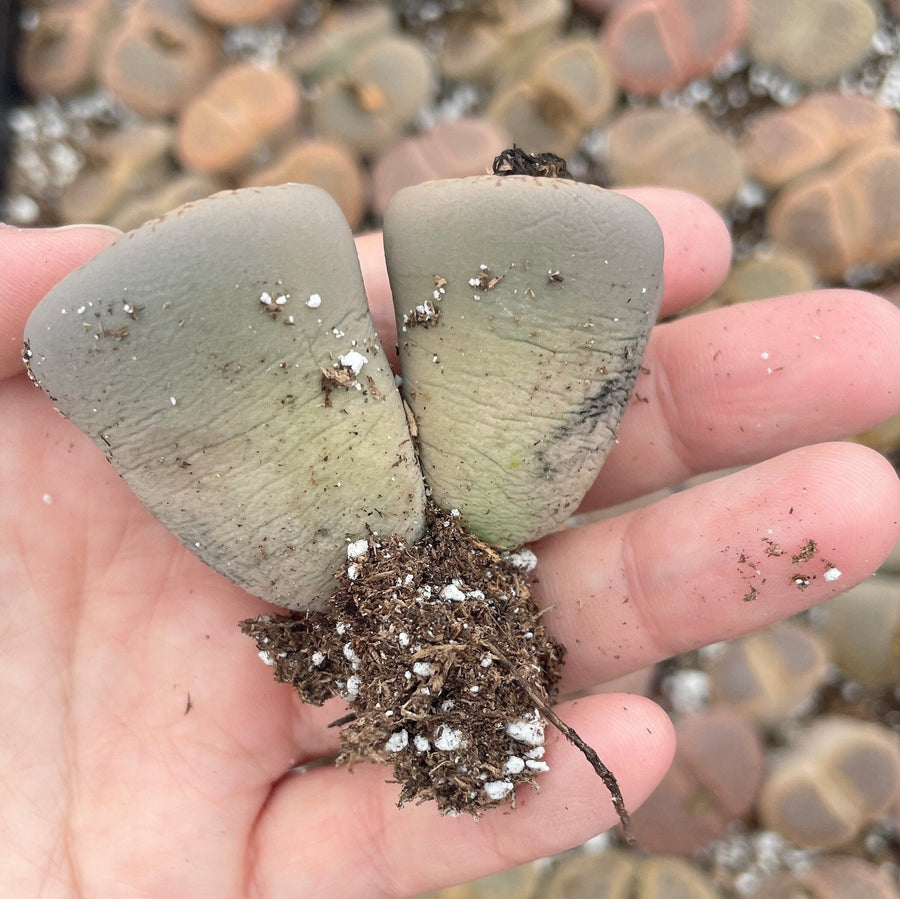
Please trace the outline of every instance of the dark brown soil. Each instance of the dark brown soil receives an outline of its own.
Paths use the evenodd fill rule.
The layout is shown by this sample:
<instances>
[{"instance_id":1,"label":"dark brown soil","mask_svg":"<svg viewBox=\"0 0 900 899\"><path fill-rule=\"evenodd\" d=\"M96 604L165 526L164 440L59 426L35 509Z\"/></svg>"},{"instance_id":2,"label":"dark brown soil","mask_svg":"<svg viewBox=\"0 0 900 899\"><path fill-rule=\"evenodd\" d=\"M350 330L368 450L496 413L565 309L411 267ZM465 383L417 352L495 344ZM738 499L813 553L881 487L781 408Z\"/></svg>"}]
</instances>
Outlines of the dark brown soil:
<instances>
[{"instance_id":1,"label":"dark brown soil","mask_svg":"<svg viewBox=\"0 0 900 899\"><path fill-rule=\"evenodd\" d=\"M581 747L609 787L617 791L614 780L593 752L549 710L561 669L563 648L549 636L530 594L528 570L534 556L503 554L468 534L455 513L430 508L426 538L412 546L395 537L371 537L348 547L348 563L336 575L336 588L324 612L304 612L246 620L241 628L256 641L263 659L273 666L276 680L292 685L304 701L319 705L334 696L344 697L352 711L341 721L340 765L372 760L393 765L394 779L401 787L399 804L435 800L441 813L478 815L486 809L515 799L515 786L535 783L536 775L549 769L543 760L545 719L550 721ZM621 796L613 796L622 815Z\"/></svg>"}]
</instances>

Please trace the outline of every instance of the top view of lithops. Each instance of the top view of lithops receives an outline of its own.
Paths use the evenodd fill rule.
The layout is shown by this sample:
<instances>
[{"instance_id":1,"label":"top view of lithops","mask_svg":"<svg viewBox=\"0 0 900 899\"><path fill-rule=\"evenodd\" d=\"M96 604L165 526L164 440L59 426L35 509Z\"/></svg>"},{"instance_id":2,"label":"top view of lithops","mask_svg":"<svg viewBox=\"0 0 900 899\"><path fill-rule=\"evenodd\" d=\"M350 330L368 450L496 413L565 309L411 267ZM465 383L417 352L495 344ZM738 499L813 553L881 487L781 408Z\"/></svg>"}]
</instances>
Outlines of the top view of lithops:
<instances>
[{"instance_id":1,"label":"top view of lithops","mask_svg":"<svg viewBox=\"0 0 900 899\"><path fill-rule=\"evenodd\" d=\"M545 719L565 728L549 709L564 650L549 637L530 598L528 574L536 560L522 545L556 529L574 511L603 462L635 382L662 294L662 237L654 218L636 201L566 178L564 160L512 151L497 158L494 175L429 182L399 192L385 215L386 256L396 310L402 385L399 391L369 313L350 230L333 198L312 185L247 188L191 203L126 235L53 288L27 321L24 356L30 375L68 418L90 435L152 513L203 561L255 595L293 612L244 622L266 662L309 703L341 695L351 707L342 732L342 760L374 759L393 763L402 801L434 798L442 812L479 812L514 796L514 787L548 769L542 758ZM595 766L615 792L615 780L597 759ZM453 776L434 775L449 758Z\"/></svg>"}]
</instances>

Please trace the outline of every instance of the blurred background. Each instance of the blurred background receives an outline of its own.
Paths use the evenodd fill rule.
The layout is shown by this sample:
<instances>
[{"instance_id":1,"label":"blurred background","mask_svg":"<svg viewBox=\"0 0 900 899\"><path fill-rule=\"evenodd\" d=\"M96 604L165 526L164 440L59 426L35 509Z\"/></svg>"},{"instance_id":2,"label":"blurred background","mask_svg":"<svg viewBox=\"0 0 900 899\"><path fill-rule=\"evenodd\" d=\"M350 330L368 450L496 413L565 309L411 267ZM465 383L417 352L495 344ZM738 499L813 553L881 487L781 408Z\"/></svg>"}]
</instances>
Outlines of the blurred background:
<instances>
[{"instance_id":1,"label":"blurred background","mask_svg":"<svg viewBox=\"0 0 900 899\"><path fill-rule=\"evenodd\" d=\"M734 235L733 274L702 309L824 286L858 286L900 303L900 0L401 0L374 2L307 0L17 0L0 8L0 219L24 227L96 221L129 230L181 204L227 188L297 181L318 184L334 196L355 231L376 229L393 192L421 180L482 174L505 146L564 155L575 178L609 187L657 183L696 192L719 210ZM438 893L443 899L514 897L850 899L900 897L900 550L876 577L814 611L740 640L685 654L605 688L651 695L671 713L680 734L677 761L659 789L634 817L639 846L627 850L613 832L561 856ZM900 417L858 438L900 465ZM803 550L795 559L802 590Z\"/></svg>"}]
</instances>

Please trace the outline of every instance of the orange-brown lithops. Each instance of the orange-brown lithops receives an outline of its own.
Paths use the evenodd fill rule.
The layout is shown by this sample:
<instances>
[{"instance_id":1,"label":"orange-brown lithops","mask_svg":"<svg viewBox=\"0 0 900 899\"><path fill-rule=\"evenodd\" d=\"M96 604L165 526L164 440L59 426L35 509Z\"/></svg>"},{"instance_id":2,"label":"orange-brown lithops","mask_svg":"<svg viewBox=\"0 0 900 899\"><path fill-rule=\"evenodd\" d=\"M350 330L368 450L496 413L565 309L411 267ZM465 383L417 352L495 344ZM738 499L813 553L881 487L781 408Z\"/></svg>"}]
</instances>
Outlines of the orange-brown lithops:
<instances>
[{"instance_id":1,"label":"orange-brown lithops","mask_svg":"<svg viewBox=\"0 0 900 899\"><path fill-rule=\"evenodd\" d=\"M301 98L299 84L291 74L280 69L264 69L244 62L234 64L221 72L183 110L179 119L176 149L180 161L187 169L213 174L230 172L245 167L254 153L298 129Z\"/></svg>"},{"instance_id":2,"label":"orange-brown lithops","mask_svg":"<svg viewBox=\"0 0 900 899\"><path fill-rule=\"evenodd\" d=\"M770 770L762 789L758 809L764 826L779 832L796 845L809 848L832 849L848 843L868 824L889 810L900 796L900 742L891 730L879 724L845 717L818 718Z\"/></svg>"}]
</instances>

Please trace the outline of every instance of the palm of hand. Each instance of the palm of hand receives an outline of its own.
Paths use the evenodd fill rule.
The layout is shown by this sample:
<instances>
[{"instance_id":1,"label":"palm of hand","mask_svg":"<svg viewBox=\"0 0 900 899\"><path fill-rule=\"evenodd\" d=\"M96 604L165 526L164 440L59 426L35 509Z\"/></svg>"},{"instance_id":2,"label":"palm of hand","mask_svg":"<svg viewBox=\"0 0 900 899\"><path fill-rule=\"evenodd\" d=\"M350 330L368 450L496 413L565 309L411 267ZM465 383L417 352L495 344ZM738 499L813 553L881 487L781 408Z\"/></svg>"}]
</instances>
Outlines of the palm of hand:
<instances>
[{"instance_id":1,"label":"palm of hand","mask_svg":"<svg viewBox=\"0 0 900 899\"><path fill-rule=\"evenodd\" d=\"M234 651L242 638L234 622L260 605L201 565L155 522L84 436L45 405L26 382L6 387L11 426L4 433L5 511L14 513L4 536L23 551L15 561L4 554L2 581L17 605L5 611L4 664L9 681L2 697L9 722L28 713L6 751L31 762L17 778L6 808L17 816L17 847L25 864L46 857L54 861L45 876L49 893L110 876L148 896L170 891L173 859L218 877L222 896L245 876L246 841L274 780L288 768L297 749L290 695L269 689L267 673L251 653ZM129 844L110 858L110 842L125 830ZM217 835L203 843L199 833ZM162 866L145 866L155 856Z\"/></svg>"},{"instance_id":2,"label":"palm of hand","mask_svg":"<svg viewBox=\"0 0 900 899\"><path fill-rule=\"evenodd\" d=\"M6 850L0 880L21 894L154 896L407 895L568 847L615 822L613 807L581 756L552 735L547 743L552 772L540 794L525 791L514 814L491 813L480 821L440 819L430 807L394 809L397 786L384 783L388 772L364 765L352 773L323 766L300 777L287 772L332 753L338 739L323 725L341 715L341 706L302 707L287 688L274 683L236 622L265 611L264 605L204 567L150 516L86 437L53 411L46 399L21 376L0 382L0 577L5 601L0 609L1 769L6 791L0 825ZM900 502L896 478L880 458L844 444L790 453L729 479L678 495L656 508L546 539L539 548L542 570L537 600L556 607L554 628L572 649L566 688L579 689L680 650L749 630L838 592L821 581L803 594L788 589L786 575L761 603L740 602L744 584L723 549L751 533L801 539L813 528L820 544L842 549L843 588L869 574L896 539ZM797 371L832 403L817 416L812 392L788 391L766 411L774 426L754 433L748 423L759 415L737 356L729 361L729 393L700 372L694 385L676 353L700 350L715 359L701 326L686 322L652 345L647 362L657 373L642 389L657 393L631 410L595 493L622 499L701 470L760 459L800 444L866 428L894 409L896 384L881 379L896 344L897 315L867 303L868 326L841 345L841 321L829 314L847 295L783 300L781 320L767 306L741 315L746 330L765 334L773 352L812 320L825 336L836 336L834 354ZM618 775L630 808L642 800L664 773L674 745L667 717L647 699L610 694L568 704L562 711ZM66 270L110 240L109 234L87 231L77 251L75 234L36 235L33 255L22 254L24 235L0 235L0 270L21 272L0 286L0 300L10 308L1 372L20 372L15 357L26 312ZM669 311L705 295L722 275L727 247L715 239L714 217L669 196L655 203L669 246L686 246L668 259ZM672 422L654 421L668 391L690 420L677 440ZM384 279L369 287L378 320ZM836 375L850 366L857 377L838 388ZM727 333L740 314L728 310L719 333ZM692 220L697 232L690 250L685 234ZM730 424L743 436L722 442ZM780 560L767 560L775 584ZM659 546L649 565L646 545Z\"/></svg>"}]
</instances>

